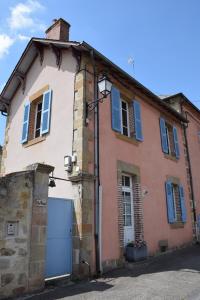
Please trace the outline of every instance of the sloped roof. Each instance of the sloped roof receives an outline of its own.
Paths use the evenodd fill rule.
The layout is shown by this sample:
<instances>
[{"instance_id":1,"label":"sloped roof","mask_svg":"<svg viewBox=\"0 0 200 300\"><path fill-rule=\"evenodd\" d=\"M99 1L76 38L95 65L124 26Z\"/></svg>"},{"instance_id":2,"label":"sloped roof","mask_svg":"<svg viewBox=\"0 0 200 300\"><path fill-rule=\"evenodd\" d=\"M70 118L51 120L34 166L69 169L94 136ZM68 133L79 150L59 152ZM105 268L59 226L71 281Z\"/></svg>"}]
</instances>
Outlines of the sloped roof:
<instances>
[{"instance_id":1,"label":"sloped roof","mask_svg":"<svg viewBox=\"0 0 200 300\"><path fill-rule=\"evenodd\" d=\"M180 92L181 93L172 94L174 95L169 95L163 98L163 100L167 102L172 99L174 98L181 97L183 101L184 101L188 104L199 113L200 113L200 109L191 102L184 94Z\"/></svg>"},{"instance_id":2,"label":"sloped roof","mask_svg":"<svg viewBox=\"0 0 200 300\"><path fill-rule=\"evenodd\" d=\"M19 78L20 74L26 74L34 61L38 54L38 50L37 45L47 45L47 46L52 44L57 47L62 49L65 48L74 48L80 51L84 51L88 52L92 51L97 58L109 66L109 68L121 75L124 79L128 80L136 87L149 96L160 106L166 110L179 120L183 122L187 122L186 118L177 112L166 103L159 98L159 97L144 86L134 78L119 67L87 43L83 41L83 42L70 41L62 42L64 41L55 40L40 38L32 38L29 42L13 71L0 95L0 110L3 111L4 107L3 103L9 104L15 93L20 84Z\"/></svg>"}]
</instances>

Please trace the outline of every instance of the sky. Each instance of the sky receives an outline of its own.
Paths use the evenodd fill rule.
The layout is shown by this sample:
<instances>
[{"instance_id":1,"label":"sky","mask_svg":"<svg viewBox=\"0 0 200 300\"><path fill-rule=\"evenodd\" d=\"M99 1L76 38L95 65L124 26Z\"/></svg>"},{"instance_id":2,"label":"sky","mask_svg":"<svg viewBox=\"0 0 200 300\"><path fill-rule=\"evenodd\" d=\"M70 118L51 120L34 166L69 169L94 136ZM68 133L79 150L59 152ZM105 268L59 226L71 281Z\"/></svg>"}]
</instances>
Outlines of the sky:
<instances>
[{"instance_id":1,"label":"sky","mask_svg":"<svg viewBox=\"0 0 200 300\"><path fill-rule=\"evenodd\" d=\"M194 0L100 0L22 0L0 0L0 91L3 88L31 37L45 37L44 31L52 24L53 19L62 17L71 24L70 40L87 42L131 75L156 94L161 95L183 92L196 106L200 108L200 32L200 0ZM0 116L0 145L4 142L5 117Z\"/></svg>"}]
</instances>

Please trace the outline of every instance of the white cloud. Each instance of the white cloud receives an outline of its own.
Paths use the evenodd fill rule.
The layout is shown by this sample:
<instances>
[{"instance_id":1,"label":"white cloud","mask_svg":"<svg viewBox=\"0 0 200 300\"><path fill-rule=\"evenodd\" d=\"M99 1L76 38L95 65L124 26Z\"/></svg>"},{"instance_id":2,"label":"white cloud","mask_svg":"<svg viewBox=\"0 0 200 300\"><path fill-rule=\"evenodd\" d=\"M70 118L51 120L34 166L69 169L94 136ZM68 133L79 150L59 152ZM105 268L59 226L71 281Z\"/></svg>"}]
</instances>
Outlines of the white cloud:
<instances>
[{"instance_id":1,"label":"white cloud","mask_svg":"<svg viewBox=\"0 0 200 300\"><path fill-rule=\"evenodd\" d=\"M29 36L21 35L23 34L18 34L18 36L17 36L20 41L29 41L31 38Z\"/></svg>"},{"instance_id":2,"label":"white cloud","mask_svg":"<svg viewBox=\"0 0 200 300\"><path fill-rule=\"evenodd\" d=\"M4 55L8 54L9 50L9 49L12 45L14 43L14 39L13 39L7 35L5 34L0 34L0 60Z\"/></svg>"},{"instance_id":3,"label":"white cloud","mask_svg":"<svg viewBox=\"0 0 200 300\"><path fill-rule=\"evenodd\" d=\"M14 7L10 8L11 14L10 18L8 19L9 27L12 29L17 30L31 28L41 28L42 24L32 16L34 12L38 13L39 11L44 9L44 6L40 4L37 0L28 0L27 2L23 3L19 3Z\"/></svg>"}]
</instances>

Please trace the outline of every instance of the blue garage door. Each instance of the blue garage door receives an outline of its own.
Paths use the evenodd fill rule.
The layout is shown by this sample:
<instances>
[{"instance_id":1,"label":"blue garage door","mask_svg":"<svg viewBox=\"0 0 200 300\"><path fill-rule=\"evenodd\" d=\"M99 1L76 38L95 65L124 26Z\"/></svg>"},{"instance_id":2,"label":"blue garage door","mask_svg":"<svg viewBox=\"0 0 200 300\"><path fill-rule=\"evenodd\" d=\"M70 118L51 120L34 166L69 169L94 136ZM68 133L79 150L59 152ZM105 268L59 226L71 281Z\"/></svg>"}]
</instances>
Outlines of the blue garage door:
<instances>
[{"instance_id":1,"label":"blue garage door","mask_svg":"<svg viewBox=\"0 0 200 300\"><path fill-rule=\"evenodd\" d=\"M68 274L72 273L72 201L60 198L48 198L48 215L47 232L46 255L46 265L45 274L46 278Z\"/></svg>"}]
</instances>

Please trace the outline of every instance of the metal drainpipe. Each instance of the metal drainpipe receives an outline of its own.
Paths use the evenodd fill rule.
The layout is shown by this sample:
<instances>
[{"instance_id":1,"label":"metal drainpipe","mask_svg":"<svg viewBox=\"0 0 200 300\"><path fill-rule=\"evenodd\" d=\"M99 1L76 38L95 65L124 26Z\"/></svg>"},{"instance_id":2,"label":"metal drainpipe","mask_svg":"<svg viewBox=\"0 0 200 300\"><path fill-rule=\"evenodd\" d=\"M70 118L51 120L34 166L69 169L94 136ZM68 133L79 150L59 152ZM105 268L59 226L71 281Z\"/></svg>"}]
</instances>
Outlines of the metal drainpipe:
<instances>
[{"instance_id":1,"label":"metal drainpipe","mask_svg":"<svg viewBox=\"0 0 200 300\"><path fill-rule=\"evenodd\" d=\"M95 249L96 269L96 273L99 274L100 272L100 259L99 238L99 187L100 183L99 176L99 105L98 101L96 107L95 105L94 114L94 158L95 162L94 164L95 184L95 189L94 187L95 195ZM97 79L97 78L95 62L94 57L94 52L92 49L90 53L91 56L93 68L94 78L94 100L95 102L98 98Z\"/></svg>"},{"instance_id":2,"label":"metal drainpipe","mask_svg":"<svg viewBox=\"0 0 200 300\"><path fill-rule=\"evenodd\" d=\"M184 135L186 146L186 150L188 161L188 163L190 178L191 193L192 199L193 210L193 215L195 226L195 239L197 239L197 235L196 220L196 212L195 201L194 194L193 179L192 175L191 162L190 157L188 144L187 133L188 123L187 126L183 125ZM187 111L184 111L185 115L186 115L186 119L188 120L188 116ZM183 113L183 110L182 106L181 104L181 109Z\"/></svg>"}]
</instances>

